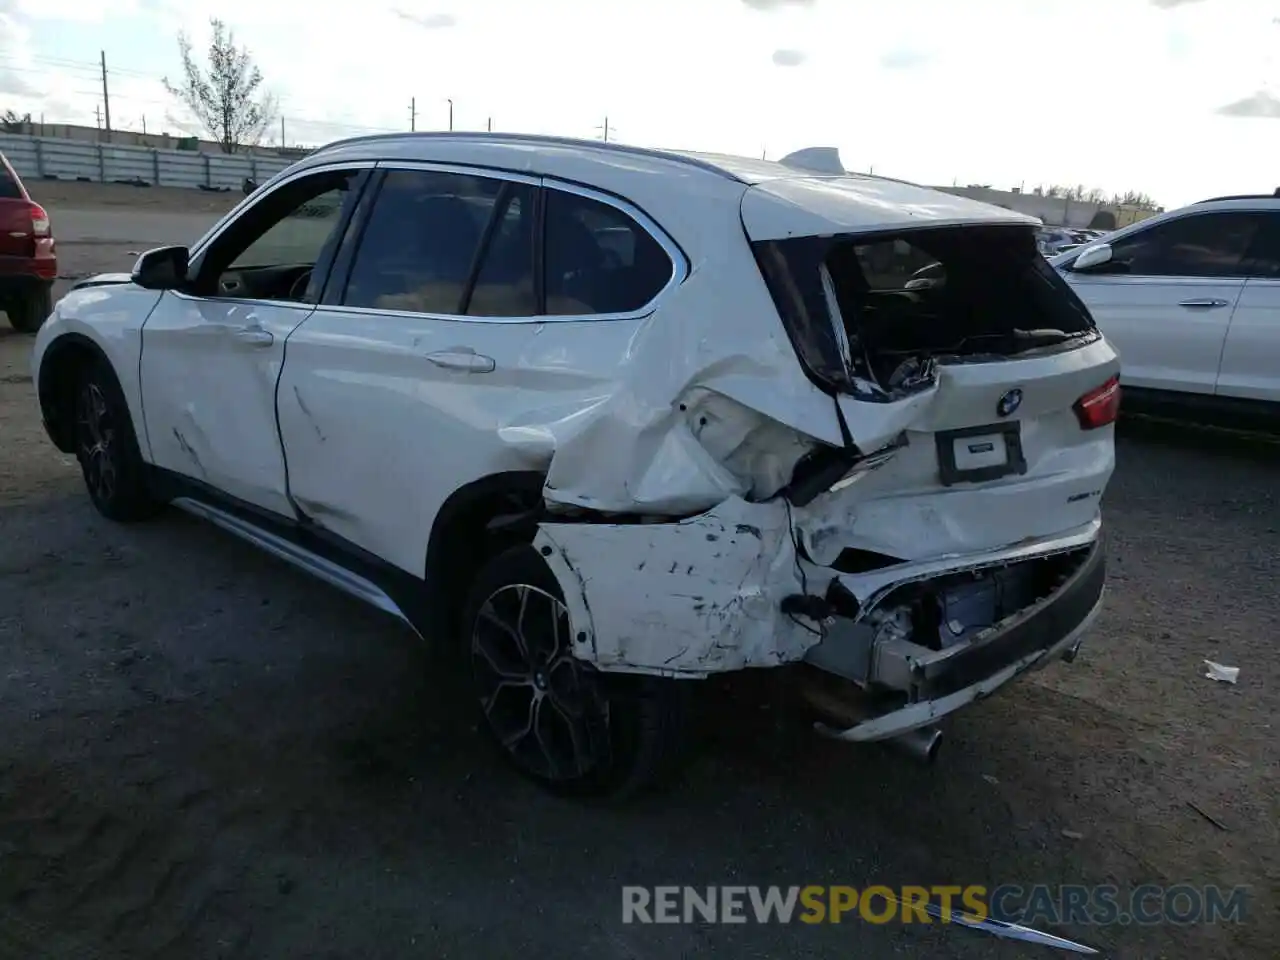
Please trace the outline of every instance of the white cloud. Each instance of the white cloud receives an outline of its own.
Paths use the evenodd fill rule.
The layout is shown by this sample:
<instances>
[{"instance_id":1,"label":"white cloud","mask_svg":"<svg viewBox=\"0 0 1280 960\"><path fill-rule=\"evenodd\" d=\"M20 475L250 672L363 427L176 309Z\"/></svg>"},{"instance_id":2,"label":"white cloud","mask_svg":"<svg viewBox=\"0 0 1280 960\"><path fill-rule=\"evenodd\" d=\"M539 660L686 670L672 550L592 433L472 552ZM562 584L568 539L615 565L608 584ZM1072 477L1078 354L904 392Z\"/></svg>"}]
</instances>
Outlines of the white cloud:
<instances>
[{"instance_id":1,"label":"white cloud","mask_svg":"<svg viewBox=\"0 0 1280 960\"><path fill-rule=\"evenodd\" d=\"M421 14L413 13L394 7L392 12L403 20L428 30L445 29L455 26L458 18L449 13L437 13Z\"/></svg>"},{"instance_id":2,"label":"white cloud","mask_svg":"<svg viewBox=\"0 0 1280 960\"><path fill-rule=\"evenodd\" d=\"M17 97L24 99L38 95L38 91L26 76L32 65L25 52L30 37L26 28L0 6L0 95L7 100Z\"/></svg>"},{"instance_id":3,"label":"white cloud","mask_svg":"<svg viewBox=\"0 0 1280 960\"><path fill-rule=\"evenodd\" d=\"M11 0L18 14L31 19L101 22L109 18L134 16L142 12L146 4L146 0L82 0Z\"/></svg>"},{"instance_id":4,"label":"white cloud","mask_svg":"<svg viewBox=\"0 0 1280 960\"><path fill-rule=\"evenodd\" d=\"M1253 95L1230 103L1218 109L1219 114L1232 117L1274 119L1280 119L1280 98L1266 91L1260 91Z\"/></svg>"},{"instance_id":5,"label":"white cloud","mask_svg":"<svg viewBox=\"0 0 1280 960\"><path fill-rule=\"evenodd\" d=\"M912 69L929 63L932 58L931 54L914 48L905 47L889 51L881 56L879 62L882 67L889 70L903 70Z\"/></svg>"},{"instance_id":6,"label":"white cloud","mask_svg":"<svg viewBox=\"0 0 1280 960\"><path fill-rule=\"evenodd\" d=\"M807 58L803 51L791 49L776 49L772 55L772 61L776 66L785 67L794 67L802 65Z\"/></svg>"}]
</instances>

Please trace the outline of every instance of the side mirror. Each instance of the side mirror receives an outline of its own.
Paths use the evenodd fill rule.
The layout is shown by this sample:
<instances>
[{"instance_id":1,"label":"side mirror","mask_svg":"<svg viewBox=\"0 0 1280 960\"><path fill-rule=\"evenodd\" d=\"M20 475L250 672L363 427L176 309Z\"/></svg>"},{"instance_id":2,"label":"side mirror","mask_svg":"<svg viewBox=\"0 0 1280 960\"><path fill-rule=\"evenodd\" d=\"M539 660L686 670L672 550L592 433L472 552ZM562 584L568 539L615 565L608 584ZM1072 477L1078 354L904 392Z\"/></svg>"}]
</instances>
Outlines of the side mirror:
<instances>
[{"instance_id":1,"label":"side mirror","mask_svg":"<svg viewBox=\"0 0 1280 960\"><path fill-rule=\"evenodd\" d=\"M1074 271L1081 272L1097 268L1112 261L1113 251L1110 243L1099 243L1087 248L1077 256L1070 268Z\"/></svg>"},{"instance_id":2,"label":"side mirror","mask_svg":"<svg viewBox=\"0 0 1280 960\"><path fill-rule=\"evenodd\" d=\"M185 246L167 246L146 251L139 256L132 270L131 278L133 283L146 289L161 290L170 290L179 288L186 283L190 251Z\"/></svg>"}]
</instances>

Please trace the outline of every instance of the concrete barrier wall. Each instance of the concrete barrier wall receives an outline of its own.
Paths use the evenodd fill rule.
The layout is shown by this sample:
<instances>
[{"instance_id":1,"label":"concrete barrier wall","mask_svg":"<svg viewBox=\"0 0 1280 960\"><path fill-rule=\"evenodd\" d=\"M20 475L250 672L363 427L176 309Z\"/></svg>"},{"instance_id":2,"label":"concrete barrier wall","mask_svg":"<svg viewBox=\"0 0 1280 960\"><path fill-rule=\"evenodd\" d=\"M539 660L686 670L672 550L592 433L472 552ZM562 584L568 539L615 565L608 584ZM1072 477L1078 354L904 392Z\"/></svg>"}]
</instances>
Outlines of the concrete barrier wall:
<instances>
[{"instance_id":1,"label":"concrete barrier wall","mask_svg":"<svg viewBox=\"0 0 1280 960\"><path fill-rule=\"evenodd\" d=\"M245 177L262 182L288 166L294 161L255 154L215 154L7 134L0 134L0 150L25 181L51 178L109 183L118 181L141 182L156 186L187 188L209 187L239 190Z\"/></svg>"}]
</instances>

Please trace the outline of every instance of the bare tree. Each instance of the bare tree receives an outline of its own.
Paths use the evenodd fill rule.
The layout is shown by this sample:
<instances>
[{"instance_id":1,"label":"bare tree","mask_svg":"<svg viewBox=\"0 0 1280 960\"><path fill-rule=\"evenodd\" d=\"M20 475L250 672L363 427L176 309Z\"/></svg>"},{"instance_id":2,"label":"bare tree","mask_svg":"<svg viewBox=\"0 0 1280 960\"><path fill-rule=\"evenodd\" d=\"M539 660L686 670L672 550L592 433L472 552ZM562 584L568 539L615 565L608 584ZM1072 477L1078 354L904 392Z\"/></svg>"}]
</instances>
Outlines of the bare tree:
<instances>
[{"instance_id":1,"label":"bare tree","mask_svg":"<svg viewBox=\"0 0 1280 960\"><path fill-rule=\"evenodd\" d=\"M262 87L263 77L246 47L236 45L234 33L219 18L210 18L211 39L208 51L208 67L204 70L195 60L190 38L184 33L178 33L178 43L183 69L183 78L180 84L172 84L166 76L164 83L166 90L190 111L225 153L236 153L241 147L258 145L278 115L276 98Z\"/></svg>"},{"instance_id":2,"label":"bare tree","mask_svg":"<svg viewBox=\"0 0 1280 960\"><path fill-rule=\"evenodd\" d=\"M1154 211L1160 209L1154 199L1145 193L1134 191L1127 191L1120 194L1115 194L1110 202L1120 205L1134 206L1140 209Z\"/></svg>"},{"instance_id":3,"label":"bare tree","mask_svg":"<svg viewBox=\"0 0 1280 960\"><path fill-rule=\"evenodd\" d=\"M13 133L29 133L32 125L32 118L30 112L20 116L10 108L0 115L0 132Z\"/></svg>"},{"instance_id":4,"label":"bare tree","mask_svg":"<svg viewBox=\"0 0 1280 960\"><path fill-rule=\"evenodd\" d=\"M1082 185L1066 186L1054 184L1035 188L1035 192L1046 197L1080 201L1097 204L1125 205L1148 211L1156 211L1160 209L1154 200L1147 194L1136 191L1128 191L1121 193L1108 194L1100 188L1087 188Z\"/></svg>"}]
</instances>

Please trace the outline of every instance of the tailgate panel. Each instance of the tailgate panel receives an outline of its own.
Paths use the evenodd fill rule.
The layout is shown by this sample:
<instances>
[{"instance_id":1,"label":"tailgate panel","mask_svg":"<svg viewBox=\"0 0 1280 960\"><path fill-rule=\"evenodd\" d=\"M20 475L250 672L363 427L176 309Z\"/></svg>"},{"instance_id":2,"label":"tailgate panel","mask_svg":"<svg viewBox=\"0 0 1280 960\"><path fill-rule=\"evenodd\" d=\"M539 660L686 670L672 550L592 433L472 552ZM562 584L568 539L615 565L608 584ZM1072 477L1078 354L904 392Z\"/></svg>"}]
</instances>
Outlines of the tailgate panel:
<instances>
[{"instance_id":1,"label":"tailgate panel","mask_svg":"<svg viewBox=\"0 0 1280 960\"><path fill-rule=\"evenodd\" d=\"M855 442L867 453L904 435L908 443L880 467L817 498L796 518L810 556L817 564L832 564L844 548L868 550L904 559L918 559L997 547L1033 536L1047 536L1088 522L1098 515L1100 500L1114 467L1113 427L1083 431L1071 408L1077 399L1119 372L1119 360L1104 339L1072 351L1029 359L940 365L936 384L925 392L888 405L842 397L838 400ZM999 400L1013 389L1021 390L1021 403L1005 418L998 417Z\"/></svg>"},{"instance_id":2,"label":"tailgate panel","mask_svg":"<svg viewBox=\"0 0 1280 960\"><path fill-rule=\"evenodd\" d=\"M31 258L34 254L34 242L30 211L30 207L26 201L0 198L0 257ZM0 168L1 176L4 168Z\"/></svg>"}]
</instances>

